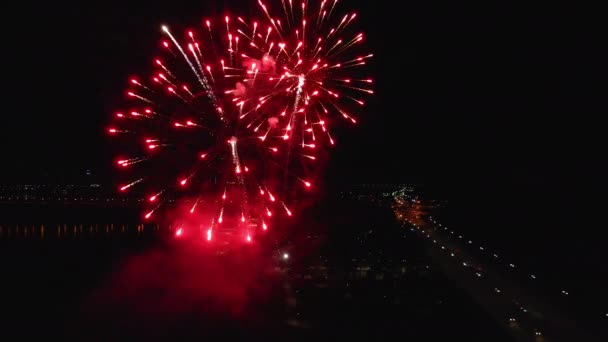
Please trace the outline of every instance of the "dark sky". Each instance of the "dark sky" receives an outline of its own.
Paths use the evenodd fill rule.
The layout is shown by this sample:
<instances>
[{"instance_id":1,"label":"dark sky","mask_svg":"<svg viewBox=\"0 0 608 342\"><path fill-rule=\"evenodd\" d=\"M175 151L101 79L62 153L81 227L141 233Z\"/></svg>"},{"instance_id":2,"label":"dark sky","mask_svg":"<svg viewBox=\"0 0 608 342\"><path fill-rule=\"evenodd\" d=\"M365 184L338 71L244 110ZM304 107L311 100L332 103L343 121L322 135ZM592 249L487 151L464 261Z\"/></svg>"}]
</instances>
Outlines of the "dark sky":
<instances>
[{"instance_id":1,"label":"dark sky","mask_svg":"<svg viewBox=\"0 0 608 342\"><path fill-rule=\"evenodd\" d=\"M562 8L559 1L540 3L536 1L398 1L342 0L359 6L360 25L367 31L367 44L376 56L370 66L375 74L375 93L357 127L338 130L338 145L326 170L329 184L404 182L419 182L439 191L436 197L450 200L451 224L473 230L483 240L507 246L534 262L540 252L557 268L556 273L561 276L562 267L576 271L563 277L571 279L597 279L586 273L604 270L605 242L595 233L604 227L607 183L606 150L607 79L606 36L601 34L606 12L572 2ZM101 182L110 183L114 173L109 139L105 133L112 113L122 103L126 82L132 74L145 74L158 48L160 23L166 23L176 30L200 24L201 17L223 15L227 8L238 8L240 13L259 13L253 0L172 0L128 1L107 0L70 2L14 1L3 8L1 51L2 112L0 116L0 183L70 182L90 168Z\"/></svg>"},{"instance_id":2,"label":"dark sky","mask_svg":"<svg viewBox=\"0 0 608 342\"><path fill-rule=\"evenodd\" d=\"M474 183L481 187L491 184L545 184L580 187L594 186L603 181L605 153L602 143L605 127L598 122L606 113L605 92L601 93L596 83L606 83L598 68L605 64L605 39L600 39L600 14L592 9L558 7L556 3L541 5L486 2L475 3L422 1L403 2L398 9L393 1L351 1L358 4L361 22L368 34L368 44L377 57L371 67L376 75L376 95L355 129L344 129L339 132L340 143L329 166L329 179L338 182L417 181L429 184L453 184ZM95 2L30 4L20 2L8 10L2 42L3 104L1 140L4 164L0 171L5 182L38 181L44 173L52 179L91 169L105 180L109 174L112 155L104 132L112 112L120 103L128 76L147 71L160 37L159 24L168 22L175 28L197 25L202 17L223 14L228 6L246 13L254 8L253 1L106 1Z\"/></svg>"}]
</instances>

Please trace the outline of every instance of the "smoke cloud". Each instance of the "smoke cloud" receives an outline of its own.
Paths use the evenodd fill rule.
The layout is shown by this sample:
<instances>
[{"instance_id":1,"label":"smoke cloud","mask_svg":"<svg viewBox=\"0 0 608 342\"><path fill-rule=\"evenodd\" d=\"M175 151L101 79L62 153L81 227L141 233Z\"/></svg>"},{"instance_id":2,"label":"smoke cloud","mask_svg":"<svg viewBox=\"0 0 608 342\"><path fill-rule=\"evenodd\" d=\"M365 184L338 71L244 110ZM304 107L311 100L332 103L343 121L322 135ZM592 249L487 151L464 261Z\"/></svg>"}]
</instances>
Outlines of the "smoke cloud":
<instances>
[{"instance_id":1,"label":"smoke cloud","mask_svg":"<svg viewBox=\"0 0 608 342\"><path fill-rule=\"evenodd\" d=\"M279 119L276 117L269 117L268 120L268 124L269 124L272 129L273 127L273 129L277 127L279 123Z\"/></svg>"}]
</instances>

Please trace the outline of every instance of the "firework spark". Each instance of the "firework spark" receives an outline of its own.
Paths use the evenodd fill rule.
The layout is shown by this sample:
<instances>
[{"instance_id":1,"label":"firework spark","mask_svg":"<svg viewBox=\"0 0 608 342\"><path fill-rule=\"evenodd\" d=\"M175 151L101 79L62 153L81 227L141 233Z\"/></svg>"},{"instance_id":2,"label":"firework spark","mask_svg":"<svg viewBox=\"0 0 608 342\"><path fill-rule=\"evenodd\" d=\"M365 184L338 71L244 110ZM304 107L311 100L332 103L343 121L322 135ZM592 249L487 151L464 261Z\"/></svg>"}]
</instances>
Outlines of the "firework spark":
<instances>
[{"instance_id":1,"label":"firework spark","mask_svg":"<svg viewBox=\"0 0 608 342\"><path fill-rule=\"evenodd\" d=\"M282 1L273 8L259 0L260 18L226 17L216 21L204 18L200 27L189 30L183 36L175 34L166 24L161 27L163 55L152 60L156 69L149 77L131 77L126 94L129 101L126 110L115 114L116 125L108 129L109 134L136 142L128 145L130 157L115 161L119 167L129 173L131 180L118 188L123 191L147 187L146 199L156 207L147 211L144 217L148 220L159 207L173 203L173 198L196 198L188 208L191 214L205 211L210 222L201 222L208 228L200 235L209 242L221 230L241 230L249 243L255 235L268 229L267 222L273 215L288 218L294 214L289 208L300 191L312 189L318 154L327 152L335 143L329 128L342 119L354 124L358 122L354 112L365 103L364 97L373 94L373 80L366 75L365 65L373 55L361 52L365 35L355 29L357 14L352 12L341 15L338 0L324 0L315 5Z\"/></svg>"}]
</instances>

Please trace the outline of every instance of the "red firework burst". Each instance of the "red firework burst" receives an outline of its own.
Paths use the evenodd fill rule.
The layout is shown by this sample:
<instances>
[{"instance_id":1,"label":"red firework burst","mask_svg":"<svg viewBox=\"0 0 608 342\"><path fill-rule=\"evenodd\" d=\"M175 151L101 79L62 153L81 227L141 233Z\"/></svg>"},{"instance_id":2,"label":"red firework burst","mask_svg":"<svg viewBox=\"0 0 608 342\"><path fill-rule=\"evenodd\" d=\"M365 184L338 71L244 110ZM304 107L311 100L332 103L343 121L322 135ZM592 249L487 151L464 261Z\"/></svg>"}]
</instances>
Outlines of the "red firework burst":
<instances>
[{"instance_id":1,"label":"red firework burst","mask_svg":"<svg viewBox=\"0 0 608 342\"><path fill-rule=\"evenodd\" d=\"M359 52L364 34L353 29L357 13L338 15L338 0L320 2L315 9L309 9L306 1L297 6L290 1L282 1L276 17L270 8L259 0L263 20L259 21L227 16L217 23L204 18L201 29L191 29L182 37L176 38L167 26L163 26L162 56L153 60L156 70L149 79L133 77L126 93L129 102L125 110L115 115L118 122L107 131L112 135L123 136L132 143L127 146L130 157L118 159L117 164L131 178L118 189L124 191L145 184L148 188L147 200L152 206L143 216L149 220L156 210L180 197L191 203L188 209L191 215L204 210L207 214L200 235L209 242L216 236L215 231L235 232L249 243L256 234L266 230L275 210L285 217L293 216L286 202L292 202L297 194L296 183L304 190L312 187L317 156L335 144L328 128L340 118L356 124L353 108L364 105L363 96L373 94L371 87L373 81L365 75L364 65L373 55ZM184 234L183 227L176 231L179 236Z\"/></svg>"}]
</instances>

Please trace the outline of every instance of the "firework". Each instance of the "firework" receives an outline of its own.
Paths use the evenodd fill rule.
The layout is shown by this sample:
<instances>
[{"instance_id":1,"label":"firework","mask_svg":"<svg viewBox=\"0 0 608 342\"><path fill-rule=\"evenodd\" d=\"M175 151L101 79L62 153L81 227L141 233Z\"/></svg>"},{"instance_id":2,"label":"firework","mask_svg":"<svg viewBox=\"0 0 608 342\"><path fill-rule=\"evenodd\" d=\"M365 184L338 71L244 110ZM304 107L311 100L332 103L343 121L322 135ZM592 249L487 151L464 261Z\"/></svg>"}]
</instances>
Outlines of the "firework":
<instances>
[{"instance_id":1,"label":"firework","mask_svg":"<svg viewBox=\"0 0 608 342\"><path fill-rule=\"evenodd\" d=\"M291 1L281 1L276 10L259 1L260 20L226 16L219 20L203 19L200 26L177 36L168 26L162 26L161 54L152 61L156 71L148 78L132 77L126 94L129 101L125 110L115 114L116 123L107 131L112 135L126 137L128 154L115 162L128 178L119 188L121 192L145 187L147 202L153 206L145 212L144 219L151 219L155 212L164 205L172 204L176 197L190 202L189 214L206 211L201 237L209 241L216 238L215 231L233 231L250 243L256 234L267 230L272 217L292 217L290 207L299 193L313 187L317 156L336 144L328 128L343 119L353 124L358 122L352 111L364 104L364 96L372 94L372 80L365 75L365 65L372 54L360 52L365 35L355 30L356 13L339 14L338 0L320 2L310 9L307 1L297 5ZM181 225L176 234L181 236L185 229Z\"/></svg>"}]
</instances>

